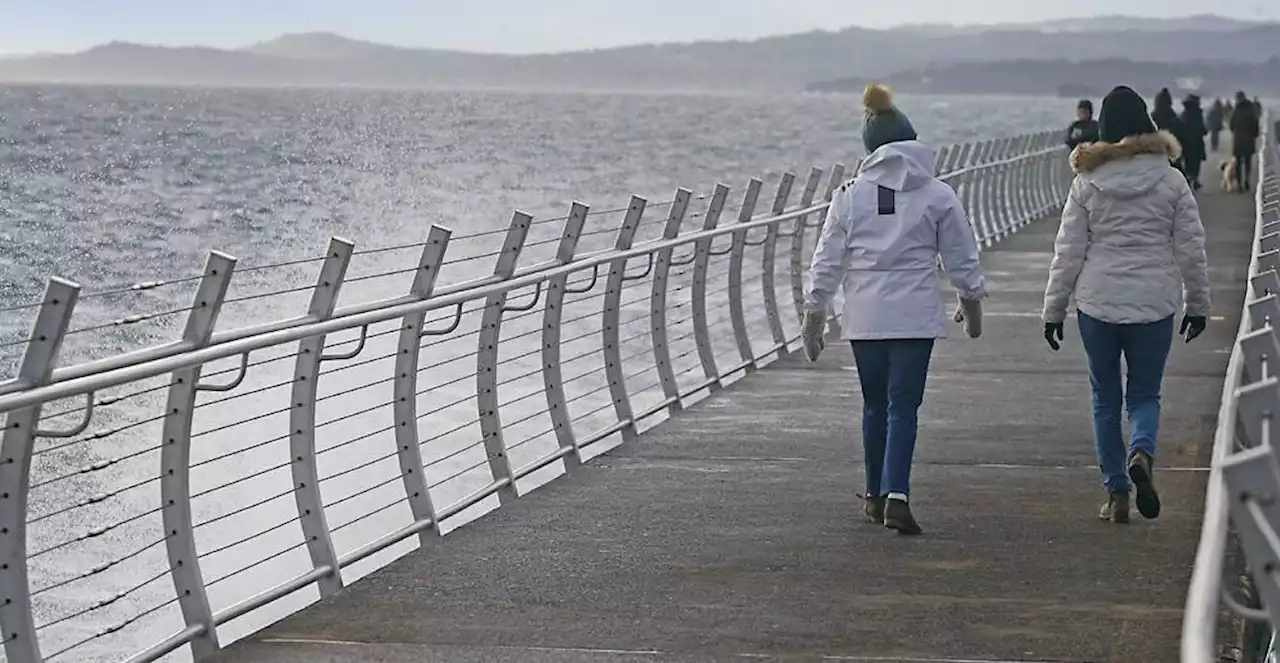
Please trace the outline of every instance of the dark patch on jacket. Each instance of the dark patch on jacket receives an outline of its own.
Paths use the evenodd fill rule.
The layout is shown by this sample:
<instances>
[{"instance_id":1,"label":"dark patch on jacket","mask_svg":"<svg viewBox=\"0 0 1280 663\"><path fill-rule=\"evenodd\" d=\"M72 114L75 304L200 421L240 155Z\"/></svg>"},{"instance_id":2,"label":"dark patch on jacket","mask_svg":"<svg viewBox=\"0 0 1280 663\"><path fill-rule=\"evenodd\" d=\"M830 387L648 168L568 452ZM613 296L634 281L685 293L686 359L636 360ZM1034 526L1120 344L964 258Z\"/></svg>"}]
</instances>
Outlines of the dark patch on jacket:
<instances>
[{"instance_id":1,"label":"dark patch on jacket","mask_svg":"<svg viewBox=\"0 0 1280 663\"><path fill-rule=\"evenodd\" d=\"M1078 120L1072 123L1067 130L1065 143L1069 149L1075 149L1079 144L1096 142L1100 140L1100 131L1098 122L1092 118L1085 120Z\"/></svg>"}]
</instances>

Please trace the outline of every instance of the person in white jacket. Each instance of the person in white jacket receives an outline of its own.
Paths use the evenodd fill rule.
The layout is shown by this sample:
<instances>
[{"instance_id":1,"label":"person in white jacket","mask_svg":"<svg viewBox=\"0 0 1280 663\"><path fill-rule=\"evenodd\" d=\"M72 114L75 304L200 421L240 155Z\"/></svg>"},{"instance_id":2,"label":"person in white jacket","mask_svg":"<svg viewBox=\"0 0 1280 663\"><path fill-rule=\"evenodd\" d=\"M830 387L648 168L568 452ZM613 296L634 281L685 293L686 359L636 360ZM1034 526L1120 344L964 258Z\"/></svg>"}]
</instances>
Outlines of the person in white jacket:
<instances>
[{"instance_id":1,"label":"person in white jacket","mask_svg":"<svg viewBox=\"0 0 1280 663\"><path fill-rule=\"evenodd\" d=\"M1174 331L1174 316L1186 301L1180 332L1188 342L1203 333L1211 307L1203 226L1192 188L1171 162L1179 158L1179 141L1167 132L1158 132L1140 95L1121 85L1104 99L1099 119L1101 141L1076 147L1069 159L1075 175L1062 215L1044 298L1043 319L1046 340L1053 351L1059 350L1070 297L1074 296L1081 339L1088 357L1096 454L1108 496L1099 517L1117 523L1129 522L1129 492L1135 489L1137 509L1146 518L1157 518L1161 509L1152 471L1159 430L1161 385ZM1122 408L1126 403L1131 432L1127 450L1122 431ZM1127 368L1127 379L1122 383L1121 356Z\"/></svg>"},{"instance_id":2,"label":"person in white jacket","mask_svg":"<svg viewBox=\"0 0 1280 663\"><path fill-rule=\"evenodd\" d=\"M908 503L910 473L917 432L917 412L922 403L934 340L947 337L948 317L938 278L939 257L962 301L955 321L964 323L971 338L981 334L981 301L987 293L973 229L954 190L935 176L936 155L920 141L906 116L893 106L891 92L881 85L870 85L864 93L863 141L868 153L856 177L835 193L813 256L802 330L806 356L814 362L823 348L826 312L839 285L845 290L842 317L843 338L851 342L860 381L863 400L862 429L866 469L865 514L873 521L904 534L921 534Z\"/></svg>"}]
</instances>

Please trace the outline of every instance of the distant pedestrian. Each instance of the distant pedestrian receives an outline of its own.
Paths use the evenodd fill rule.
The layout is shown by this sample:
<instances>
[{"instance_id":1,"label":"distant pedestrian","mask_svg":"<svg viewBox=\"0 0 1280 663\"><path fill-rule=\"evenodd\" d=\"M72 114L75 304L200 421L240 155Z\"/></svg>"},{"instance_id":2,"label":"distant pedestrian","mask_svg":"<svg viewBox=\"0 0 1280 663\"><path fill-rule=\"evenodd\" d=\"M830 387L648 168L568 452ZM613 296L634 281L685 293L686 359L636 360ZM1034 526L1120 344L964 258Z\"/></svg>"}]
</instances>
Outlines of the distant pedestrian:
<instances>
[{"instance_id":1,"label":"distant pedestrian","mask_svg":"<svg viewBox=\"0 0 1280 663\"><path fill-rule=\"evenodd\" d=\"M1250 189L1252 168L1261 126L1260 116L1254 105L1242 91L1237 93L1235 107L1229 126L1232 133L1232 154L1236 163L1237 183L1237 191L1247 193Z\"/></svg>"},{"instance_id":2,"label":"distant pedestrian","mask_svg":"<svg viewBox=\"0 0 1280 663\"><path fill-rule=\"evenodd\" d=\"M1146 518L1157 518L1161 509L1152 469L1158 445L1161 386L1174 331L1174 317L1185 299L1185 312L1179 332L1188 343L1204 331L1211 306L1203 227L1195 197L1185 178L1169 165L1181 148L1172 134L1157 131L1139 94L1121 85L1107 95L1100 111L1101 142L1075 150L1070 163L1076 174L1063 211L1045 293L1043 313L1045 339L1055 352L1060 348L1069 300L1075 299L1080 336L1088 357L1096 453L1108 496L1099 517L1117 523L1128 523L1130 489L1135 488L1138 511ZM1127 450L1123 436L1122 412L1127 404L1130 434ZM1121 357L1127 377L1122 378Z\"/></svg>"},{"instance_id":3,"label":"distant pedestrian","mask_svg":"<svg viewBox=\"0 0 1280 663\"><path fill-rule=\"evenodd\" d=\"M1084 99L1077 102L1077 119L1068 126L1065 143L1069 150L1073 150L1078 144L1096 142L1099 138L1098 125L1093 116L1094 109L1091 100Z\"/></svg>"},{"instance_id":4,"label":"distant pedestrian","mask_svg":"<svg viewBox=\"0 0 1280 663\"><path fill-rule=\"evenodd\" d=\"M1182 102L1183 110L1180 116L1180 121L1183 135L1178 136L1183 154L1183 160L1186 177L1193 190L1199 190L1202 186L1199 179L1202 163L1207 160L1204 137L1208 132L1198 96L1191 94Z\"/></svg>"},{"instance_id":5,"label":"distant pedestrian","mask_svg":"<svg viewBox=\"0 0 1280 663\"><path fill-rule=\"evenodd\" d=\"M871 84L864 92L863 143L868 153L855 179L841 187L834 196L813 255L802 330L805 354L813 362L825 346L824 333L827 308L839 286L844 285L843 338L851 342L862 393L862 432L866 472L865 513L870 520L907 535L922 533L907 502L918 418L935 339L946 338L948 322L938 284L939 256L960 299L955 319L972 339L981 335L981 301L987 294L976 239L955 190L935 176L935 153L919 141L909 119L893 105L889 89Z\"/></svg>"},{"instance_id":6,"label":"distant pedestrian","mask_svg":"<svg viewBox=\"0 0 1280 663\"><path fill-rule=\"evenodd\" d=\"M1151 112L1151 117L1157 129L1167 131L1181 142L1185 131L1178 113L1174 110L1172 96L1168 88L1162 88L1155 97L1153 110ZM1185 173L1185 166L1181 156L1172 158L1173 165Z\"/></svg>"},{"instance_id":7,"label":"distant pedestrian","mask_svg":"<svg viewBox=\"0 0 1280 663\"><path fill-rule=\"evenodd\" d=\"M1213 152L1218 152L1220 147L1220 135L1225 127L1226 119L1226 109L1220 99L1215 99L1207 114L1206 122L1210 138L1210 147Z\"/></svg>"}]
</instances>

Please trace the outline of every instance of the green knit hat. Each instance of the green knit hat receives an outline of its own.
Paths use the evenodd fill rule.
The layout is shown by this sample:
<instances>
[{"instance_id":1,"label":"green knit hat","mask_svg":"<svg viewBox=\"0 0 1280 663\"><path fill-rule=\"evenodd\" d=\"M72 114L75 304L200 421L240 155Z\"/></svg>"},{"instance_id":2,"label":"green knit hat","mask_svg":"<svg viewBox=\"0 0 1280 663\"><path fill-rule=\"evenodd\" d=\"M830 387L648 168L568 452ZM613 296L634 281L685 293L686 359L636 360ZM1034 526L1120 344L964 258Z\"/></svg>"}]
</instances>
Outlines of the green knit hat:
<instances>
[{"instance_id":1,"label":"green knit hat","mask_svg":"<svg viewBox=\"0 0 1280 663\"><path fill-rule=\"evenodd\" d=\"M862 138L868 154L886 144L894 142L916 140L918 137L908 117L893 105L892 93L889 88L881 84L873 83L866 87L863 94L863 102L865 110Z\"/></svg>"}]
</instances>

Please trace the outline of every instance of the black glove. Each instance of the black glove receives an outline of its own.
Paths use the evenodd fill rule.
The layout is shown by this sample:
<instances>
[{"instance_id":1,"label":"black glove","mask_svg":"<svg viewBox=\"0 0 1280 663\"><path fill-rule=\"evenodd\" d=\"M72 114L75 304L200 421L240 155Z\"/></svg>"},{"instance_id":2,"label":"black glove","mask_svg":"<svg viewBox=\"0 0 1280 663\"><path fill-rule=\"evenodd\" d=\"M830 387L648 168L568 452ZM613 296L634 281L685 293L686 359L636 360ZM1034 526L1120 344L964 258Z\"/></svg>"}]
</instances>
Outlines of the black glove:
<instances>
[{"instance_id":1,"label":"black glove","mask_svg":"<svg viewBox=\"0 0 1280 663\"><path fill-rule=\"evenodd\" d=\"M1182 335L1187 343L1201 335L1204 331L1207 325L1207 318L1204 316L1184 316L1179 333Z\"/></svg>"},{"instance_id":2,"label":"black glove","mask_svg":"<svg viewBox=\"0 0 1280 663\"><path fill-rule=\"evenodd\" d=\"M1060 343L1063 339L1064 323L1059 322L1057 323L1044 323L1044 336L1048 344L1053 351L1059 351L1061 346Z\"/></svg>"}]
</instances>

